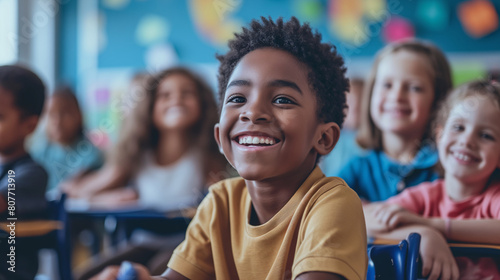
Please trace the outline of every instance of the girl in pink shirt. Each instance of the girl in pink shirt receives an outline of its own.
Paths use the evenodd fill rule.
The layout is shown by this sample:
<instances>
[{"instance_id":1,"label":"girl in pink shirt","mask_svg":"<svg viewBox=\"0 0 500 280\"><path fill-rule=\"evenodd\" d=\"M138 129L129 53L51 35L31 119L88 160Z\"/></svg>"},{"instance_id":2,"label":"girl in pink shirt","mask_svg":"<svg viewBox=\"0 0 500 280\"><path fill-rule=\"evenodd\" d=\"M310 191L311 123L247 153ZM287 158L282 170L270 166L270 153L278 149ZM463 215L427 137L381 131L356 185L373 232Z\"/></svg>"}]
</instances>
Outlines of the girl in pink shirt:
<instances>
[{"instance_id":1,"label":"girl in pink shirt","mask_svg":"<svg viewBox=\"0 0 500 280\"><path fill-rule=\"evenodd\" d=\"M429 279L500 279L500 261L489 258L454 258L447 244L447 240L474 243L486 243L500 245L500 157L500 84L483 81L475 81L464 85L453 91L442 106L436 127L439 157L445 173L444 179L423 183L407 190L383 203L372 203L369 210L365 212L368 234L375 237L399 239L405 238L410 232L419 232L422 237L420 251L423 265L421 274Z\"/></svg>"}]
</instances>

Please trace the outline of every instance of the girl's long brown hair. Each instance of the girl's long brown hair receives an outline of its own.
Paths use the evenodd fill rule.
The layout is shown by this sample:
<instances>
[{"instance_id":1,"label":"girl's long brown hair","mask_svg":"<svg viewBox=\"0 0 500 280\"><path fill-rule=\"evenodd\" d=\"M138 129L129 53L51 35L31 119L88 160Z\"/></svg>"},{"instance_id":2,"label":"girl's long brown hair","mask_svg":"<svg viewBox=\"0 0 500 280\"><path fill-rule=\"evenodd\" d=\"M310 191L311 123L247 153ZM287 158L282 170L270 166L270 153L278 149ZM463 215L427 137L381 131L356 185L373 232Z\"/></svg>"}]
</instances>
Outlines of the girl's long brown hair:
<instances>
[{"instance_id":1,"label":"girl's long brown hair","mask_svg":"<svg viewBox=\"0 0 500 280\"><path fill-rule=\"evenodd\" d=\"M188 69L180 67L175 67L163 71L155 75L137 79L139 83L131 109L131 112L127 114L123 120L117 143L111 151L108 158L111 164L118 166L130 173L138 170L138 166L145 151L150 150L155 150L158 144L159 132L153 122L152 114L158 88L159 85L163 80L172 75L182 75L191 79L196 86L201 110L200 119L193 127L192 132L192 139L196 140L191 144L197 147L203 152L205 172L207 178L209 172L215 169L224 169L226 164L225 158L219 152L213 134L214 125L218 122L218 112L213 92L205 81Z\"/></svg>"}]
</instances>

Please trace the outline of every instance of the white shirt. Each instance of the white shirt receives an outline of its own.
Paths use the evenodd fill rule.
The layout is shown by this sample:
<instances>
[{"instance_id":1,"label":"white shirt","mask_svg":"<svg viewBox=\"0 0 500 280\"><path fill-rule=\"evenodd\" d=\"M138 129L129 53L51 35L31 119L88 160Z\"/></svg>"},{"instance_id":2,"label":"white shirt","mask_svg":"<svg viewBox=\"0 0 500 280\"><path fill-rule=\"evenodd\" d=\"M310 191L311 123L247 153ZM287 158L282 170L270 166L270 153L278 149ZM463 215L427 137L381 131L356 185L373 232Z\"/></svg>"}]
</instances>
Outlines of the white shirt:
<instances>
[{"instance_id":1,"label":"white shirt","mask_svg":"<svg viewBox=\"0 0 500 280\"><path fill-rule=\"evenodd\" d=\"M153 152L146 153L141 164L142 167L137 174L134 183L139 195L139 204L149 208L153 208L164 211L179 210L187 207L196 206L199 202L203 195L202 191L204 186L204 177L202 156L198 149L193 149L188 152L176 162L167 166L159 166L156 162Z\"/></svg>"}]
</instances>

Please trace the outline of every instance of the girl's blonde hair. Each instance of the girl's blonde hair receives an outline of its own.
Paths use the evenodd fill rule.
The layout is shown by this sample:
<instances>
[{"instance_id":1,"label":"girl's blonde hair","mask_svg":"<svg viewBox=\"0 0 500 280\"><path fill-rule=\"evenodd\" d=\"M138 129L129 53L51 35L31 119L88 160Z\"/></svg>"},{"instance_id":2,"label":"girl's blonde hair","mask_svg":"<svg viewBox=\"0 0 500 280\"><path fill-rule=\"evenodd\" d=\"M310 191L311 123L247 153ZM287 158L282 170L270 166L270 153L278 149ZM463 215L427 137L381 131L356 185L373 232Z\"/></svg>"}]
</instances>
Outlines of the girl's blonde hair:
<instances>
[{"instance_id":1,"label":"girl's blonde hair","mask_svg":"<svg viewBox=\"0 0 500 280\"><path fill-rule=\"evenodd\" d=\"M153 76L149 76L143 79L137 79L133 82L139 83L139 88L143 89L141 92L135 93L136 102L132 106L130 114L127 114L122 123L117 143L114 147L109 155L109 159L112 164L130 172L136 171L142 156L146 150L153 150L157 148L159 137L159 132L153 122L153 110L158 88L161 82L173 75L182 75L189 78L196 85L201 112L199 121L190 129L192 134L191 139L196 139L191 145L199 148L204 153L205 167L211 165L224 166L225 160L223 156L219 153L217 145L213 136L213 129L218 120L218 113L213 92L206 82L197 75L185 68L179 67L175 67L163 71Z\"/></svg>"},{"instance_id":2,"label":"girl's blonde hair","mask_svg":"<svg viewBox=\"0 0 500 280\"><path fill-rule=\"evenodd\" d=\"M452 87L452 81L450 67L445 55L435 46L426 42L415 40L409 40L395 43L388 45L378 52L376 58L369 74L363 96L362 103L361 122L357 137L357 141L360 146L366 149L382 150L382 133L379 128L375 125L370 113L370 105L374 86L380 62L389 55L404 51L422 55L431 67L432 71L431 76L433 77L434 91L435 95L431 110L432 114L427 128L421 141L432 137L432 123L435 117L435 113L441 102Z\"/></svg>"},{"instance_id":3,"label":"girl's blonde hair","mask_svg":"<svg viewBox=\"0 0 500 280\"><path fill-rule=\"evenodd\" d=\"M452 109L458 104L464 100L469 97L476 96L484 96L489 98L500 110L500 83L494 81L480 80L476 80L464 84L460 86L453 90L450 94L444 101L440 107L435 123L435 128L443 128L447 120Z\"/></svg>"}]
</instances>

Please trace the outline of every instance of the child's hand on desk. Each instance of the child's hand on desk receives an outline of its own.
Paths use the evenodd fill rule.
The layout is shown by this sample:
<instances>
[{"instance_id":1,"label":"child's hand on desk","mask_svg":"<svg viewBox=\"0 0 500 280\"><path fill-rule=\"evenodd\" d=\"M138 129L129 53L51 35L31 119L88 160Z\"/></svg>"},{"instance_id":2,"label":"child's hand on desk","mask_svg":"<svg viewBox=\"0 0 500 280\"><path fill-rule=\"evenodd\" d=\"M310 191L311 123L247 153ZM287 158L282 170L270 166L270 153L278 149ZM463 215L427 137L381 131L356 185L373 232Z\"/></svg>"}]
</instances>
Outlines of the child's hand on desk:
<instances>
[{"instance_id":1,"label":"child's hand on desk","mask_svg":"<svg viewBox=\"0 0 500 280\"><path fill-rule=\"evenodd\" d=\"M120 266L108 266L107 268L102 271L102 272L90 279L91 280L117 280L120 270ZM133 280L151 280L156 279L151 276L148 271L147 268L142 265L138 264L133 264L133 266L137 275L137 278Z\"/></svg>"},{"instance_id":2,"label":"child's hand on desk","mask_svg":"<svg viewBox=\"0 0 500 280\"><path fill-rule=\"evenodd\" d=\"M68 197L75 198L87 198L95 194L91 187L87 187L93 181L88 177L93 175L88 175L87 177L78 175L60 183L60 187L62 191L68 195Z\"/></svg>"},{"instance_id":3,"label":"child's hand on desk","mask_svg":"<svg viewBox=\"0 0 500 280\"><path fill-rule=\"evenodd\" d=\"M455 279L459 279L459 270L455 260L448 246L447 242L440 232L430 228L420 231L421 236L420 251L422 262L422 275L430 280L440 279L444 280Z\"/></svg>"},{"instance_id":4,"label":"child's hand on desk","mask_svg":"<svg viewBox=\"0 0 500 280\"><path fill-rule=\"evenodd\" d=\"M420 216L408 211L400 206L395 204L379 203L371 203L371 204L364 206L365 216L367 224L374 232L377 228L379 232L388 231L392 230L399 226L404 225L418 224L425 225L426 223L426 219ZM368 224L372 224L370 227Z\"/></svg>"},{"instance_id":5,"label":"child's hand on desk","mask_svg":"<svg viewBox=\"0 0 500 280\"><path fill-rule=\"evenodd\" d=\"M365 218L365 221L368 233L371 235L370 233L379 233L388 232L389 230L386 224L380 222L375 216L376 210L383 206L383 203L366 203L368 204L363 204L363 210Z\"/></svg>"},{"instance_id":6,"label":"child's hand on desk","mask_svg":"<svg viewBox=\"0 0 500 280\"><path fill-rule=\"evenodd\" d=\"M107 208L111 208L127 206L133 205L137 204L138 196L137 192L130 188L120 188L120 189L105 191L93 196L90 201L93 206L102 206Z\"/></svg>"}]
</instances>

